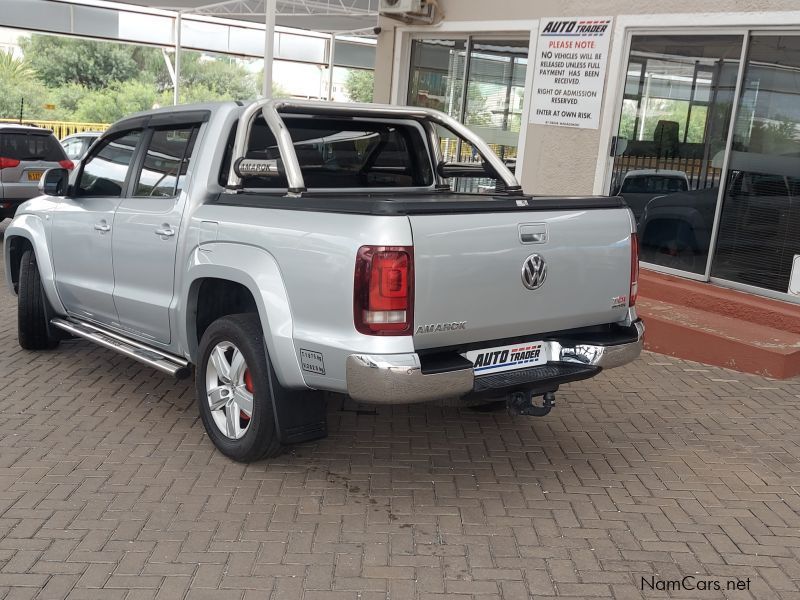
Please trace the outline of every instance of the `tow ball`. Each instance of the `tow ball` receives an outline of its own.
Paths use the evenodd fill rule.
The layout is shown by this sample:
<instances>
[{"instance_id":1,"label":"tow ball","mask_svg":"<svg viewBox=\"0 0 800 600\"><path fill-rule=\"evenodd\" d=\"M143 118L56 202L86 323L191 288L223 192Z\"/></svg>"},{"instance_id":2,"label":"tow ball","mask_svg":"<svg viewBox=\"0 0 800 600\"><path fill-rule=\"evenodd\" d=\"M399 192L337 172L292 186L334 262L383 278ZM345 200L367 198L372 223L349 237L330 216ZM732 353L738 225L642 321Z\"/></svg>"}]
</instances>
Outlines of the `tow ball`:
<instances>
[{"instance_id":1,"label":"tow ball","mask_svg":"<svg viewBox=\"0 0 800 600\"><path fill-rule=\"evenodd\" d=\"M528 392L514 392L508 397L507 402L508 412L512 415L520 415L540 417L546 416L552 409L555 405L555 392L547 392L542 395L542 406L534 405L534 400L535 394Z\"/></svg>"}]
</instances>

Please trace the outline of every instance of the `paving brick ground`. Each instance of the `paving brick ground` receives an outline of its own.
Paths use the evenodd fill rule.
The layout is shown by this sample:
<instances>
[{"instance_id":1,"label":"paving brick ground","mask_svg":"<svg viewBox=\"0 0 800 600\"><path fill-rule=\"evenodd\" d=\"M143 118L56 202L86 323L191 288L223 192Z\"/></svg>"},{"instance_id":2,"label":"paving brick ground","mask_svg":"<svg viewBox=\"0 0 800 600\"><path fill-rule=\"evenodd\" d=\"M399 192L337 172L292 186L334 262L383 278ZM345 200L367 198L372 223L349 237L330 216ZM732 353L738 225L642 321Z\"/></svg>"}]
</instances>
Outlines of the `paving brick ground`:
<instances>
[{"instance_id":1,"label":"paving brick ground","mask_svg":"<svg viewBox=\"0 0 800 600\"><path fill-rule=\"evenodd\" d=\"M329 439L295 447L279 459L243 467L215 453L198 419L191 387L79 340L47 353L28 353L17 348L15 301L3 285L0 298L0 599L197 600L335 600L404 599L435 600L563 598L800 598L800 434L800 380L776 382L647 353L635 364L562 389L555 412L543 419L517 418L434 405L374 409L331 401ZM642 576L657 586L686 576L719 582L724 591L642 591ZM749 591L724 592L727 582L750 579Z\"/></svg>"}]
</instances>

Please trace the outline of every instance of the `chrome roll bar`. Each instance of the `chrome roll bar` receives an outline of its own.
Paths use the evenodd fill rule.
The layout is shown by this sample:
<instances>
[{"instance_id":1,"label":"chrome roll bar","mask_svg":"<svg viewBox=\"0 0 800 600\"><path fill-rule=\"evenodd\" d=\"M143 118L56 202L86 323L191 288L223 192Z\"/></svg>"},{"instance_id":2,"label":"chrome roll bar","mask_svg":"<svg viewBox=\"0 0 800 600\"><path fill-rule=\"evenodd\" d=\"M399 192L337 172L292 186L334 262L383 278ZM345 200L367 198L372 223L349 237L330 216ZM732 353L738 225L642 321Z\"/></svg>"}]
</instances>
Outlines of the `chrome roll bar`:
<instances>
[{"instance_id":1,"label":"chrome roll bar","mask_svg":"<svg viewBox=\"0 0 800 600\"><path fill-rule=\"evenodd\" d=\"M427 133L436 168L441 159L439 137L433 125L439 125L471 145L503 183L508 192L517 192L522 189L516 178L485 141L457 120L441 112L429 108L375 104L345 103L275 99L267 99L254 102L246 107L239 120L236 132L227 187L233 190L242 188L242 181L235 169L239 160L244 158L253 125L260 112L275 138L287 179L289 193L297 194L307 191L290 133L281 114L305 114L352 117L363 116L382 118L400 118L421 121Z\"/></svg>"}]
</instances>

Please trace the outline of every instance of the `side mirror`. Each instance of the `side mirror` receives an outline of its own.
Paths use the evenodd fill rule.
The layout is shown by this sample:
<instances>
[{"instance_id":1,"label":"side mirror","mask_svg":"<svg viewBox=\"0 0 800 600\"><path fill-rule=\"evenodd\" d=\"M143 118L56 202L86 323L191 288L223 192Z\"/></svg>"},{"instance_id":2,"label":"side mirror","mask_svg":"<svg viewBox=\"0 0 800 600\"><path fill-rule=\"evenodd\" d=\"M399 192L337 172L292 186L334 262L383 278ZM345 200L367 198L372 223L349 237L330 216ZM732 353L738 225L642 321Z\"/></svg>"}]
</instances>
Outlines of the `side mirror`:
<instances>
[{"instance_id":1,"label":"side mirror","mask_svg":"<svg viewBox=\"0 0 800 600\"><path fill-rule=\"evenodd\" d=\"M38 188L41 193L50 196L64 196L67 190L69 175L69 170L62 168L51 168L44 172L38 184Z\"/></svg>"}]
</instances>

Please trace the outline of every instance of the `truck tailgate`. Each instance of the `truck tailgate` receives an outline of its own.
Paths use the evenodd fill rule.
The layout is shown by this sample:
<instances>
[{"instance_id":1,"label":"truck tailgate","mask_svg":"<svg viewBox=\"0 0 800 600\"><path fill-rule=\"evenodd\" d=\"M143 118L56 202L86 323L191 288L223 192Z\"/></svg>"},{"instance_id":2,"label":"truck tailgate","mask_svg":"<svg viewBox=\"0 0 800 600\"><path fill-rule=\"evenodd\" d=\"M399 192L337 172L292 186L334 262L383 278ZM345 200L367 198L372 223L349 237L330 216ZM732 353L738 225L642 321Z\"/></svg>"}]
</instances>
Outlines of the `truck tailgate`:
<instances>
[{"instance_id":1,"label":"truck tailgate","mask_svg":"<svg viewBox=\"0 0 800 600\"><path fill-rule=\"evenodd\" d=\"M630 287L631 234L632 225L629 210L621 208L582 209L557 208L539 211L532 210L467 214L409 214L414 243L415 292L414 319L414 345L419 349L450 346L525 336L620 321L626 317ZM524 262L534 255L537 266L546 265L546 276L540 286L530 290L523 282Z\"/></svg>"}]
</instances>

